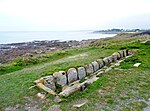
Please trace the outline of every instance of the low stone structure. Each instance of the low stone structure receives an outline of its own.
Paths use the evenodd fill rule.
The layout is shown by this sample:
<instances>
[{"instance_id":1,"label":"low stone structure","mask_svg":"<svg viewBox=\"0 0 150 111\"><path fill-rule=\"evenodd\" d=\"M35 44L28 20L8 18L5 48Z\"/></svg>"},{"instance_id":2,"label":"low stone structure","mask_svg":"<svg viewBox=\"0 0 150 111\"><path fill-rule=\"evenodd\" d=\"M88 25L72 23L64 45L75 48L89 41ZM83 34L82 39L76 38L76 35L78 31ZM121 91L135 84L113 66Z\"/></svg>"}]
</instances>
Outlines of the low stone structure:
<instances>
[{"instance_id":1,"label":"low stone structure","mask_svg":"<svg viewBox=\"0 0 150 111\"><path fill-rule=\"evenodd\" d=\"M126 57L126 56L134 54L135 52L131 50L121 50L121 51L113 53L111 56L106 57L102 59L97 59L97 60L92 62L89 64L82 67L74 68L69 68L67 72L63 71L56 72L52 75L41 78L40 79L35 81L36 85L44 90L49 93L53 95L65 96L65 97L70 95L72 93L78 90L82 90L86 88L87 86L88 85L95 81L101 76L103 72L107 72L112 69L112 67L111 65L108 69L102 67L106 66L105 67L111 63L119 61L118 62L118 63L122 62L121 58ZM54 91L58 88L60 88L63 90L58 94ZM80 83L81 78L86 80L82 83ZM102 71L101 71L102 68L106 70ZM100 72L97 71L99 71L100 69ZM89 79L84 79L87 78Z\"/></svg>"}]
</instances>

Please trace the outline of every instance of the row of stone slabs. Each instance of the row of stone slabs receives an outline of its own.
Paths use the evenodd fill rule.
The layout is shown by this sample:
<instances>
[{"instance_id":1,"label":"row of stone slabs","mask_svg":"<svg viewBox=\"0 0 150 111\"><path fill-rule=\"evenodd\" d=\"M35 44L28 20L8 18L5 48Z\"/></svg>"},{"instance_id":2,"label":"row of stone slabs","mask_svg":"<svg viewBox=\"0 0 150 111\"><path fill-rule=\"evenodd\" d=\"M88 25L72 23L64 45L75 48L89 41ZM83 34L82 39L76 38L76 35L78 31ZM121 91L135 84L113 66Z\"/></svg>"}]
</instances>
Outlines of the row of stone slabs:
<instances>
[{"instance_id":1,"label":"row of stone slabs","mask_svg":"<svg viewBox=\"0 0 150 111\"><path fill-rule=\"evenodd\" d=\"M42 89L53 95L57 95L57 93L55 92L57 88L62 89L66 86L74 82L75 81L83 79L87 76L89 76L95 72L99 70L103 67L109 64L122 58L132 54L133 52L130 50L121 50L121 51L113 53L111 56L107 57L106 57L103 59L98 59L95 61L89 64L82 67L74 68L69 68L67 72L63 71L56 72L51 75L44 77L40 78L40 79L35 81L36 85Z\"/></svg>"}]
</instances>

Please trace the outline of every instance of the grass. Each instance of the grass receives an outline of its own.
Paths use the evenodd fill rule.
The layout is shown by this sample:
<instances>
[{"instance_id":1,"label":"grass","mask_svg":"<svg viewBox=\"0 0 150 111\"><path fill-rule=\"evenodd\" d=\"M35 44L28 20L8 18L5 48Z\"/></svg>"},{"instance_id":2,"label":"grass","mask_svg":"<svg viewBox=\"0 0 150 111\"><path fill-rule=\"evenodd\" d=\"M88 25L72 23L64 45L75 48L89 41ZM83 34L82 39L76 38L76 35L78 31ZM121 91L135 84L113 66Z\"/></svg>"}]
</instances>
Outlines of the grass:
<instances>
[{"instance_id":1,"label":"grass","mask_svg":"<svg viewBox=\"0 0 150 111\"><path fill-rule=\"evenodd\" d=\"M24 68L32 67L33 66L47 62L52 62L52 61L60 59L66 57L71 56L82 53L92 50L94 50L97 48L92 48L92 47L90 48L86 48L76 49L64 50L57 52L53 52L45 54L38 55L33 57L20 57L14 60L10 63L5 65L5 64L0 66L0 75L6 74L12 72L20 70Z\"/></svg>"},{"instance_id":2,"label":"grass","mask_svg":"<svg viewBox=\"0 0 150 111\"><path fill-rule=\"evenodd\" d=\"M132 38L128 42L123 38L122 42L115 44L115 39L108 39L107 42L114 41L112 44L106 45L104 48L100 45L91 45L92 47L83 48L66 50L62 52L58 52L51 54L50 59L48 56L46 62L44 61L37 64L30 64L26 66L22 66L21 65L22 69L13 69L7 72L3 72L0 76L0 110L2 110L6 107L10 106L14 106L18 104L24 105L27 102L26 97L32 98L34 100L38 99L36 95L39 92L44 92L36 87L29 90L29 87L33 86L33 81L39 78L53 73L56 71L65 70L66 72L68 68L81 66L89 63L97 59L105 57L111 55L112 53L121 49L138 49L138 51L135 55L130 58L126 59L124 63L121 64L121 66L117 67L123 69L119 71L114 69L109 72L105 73L101 78L92 84L85 90L82 92L77 92L70 96L65 98L65 102L59 103L60 106L63 111L77 111L77 109L71 106L77 101L84 100L89 100L86 104L78 110L84 111L98 110L102 109L107 111L114 110L130 111L135 110L139 111L143 109L143 108L147 106L146 102L150 97L150 67L149 63L150 59L150 46L141 44L138 41L138 39L143 40L146 38L144 37ZM50 106L54 104L58 104L58 103L48 102L44 102L39 105L43 110L47 110ZM133 67L133 64L137 62L142 62L141 66L137 68ZM48 99L51 100L54 96L47 95ZM42 54L41 61L44 58ZM40 100L39 104L42 101Z\"/></svg>"},{"instance_id":3,"label":"grass","mask_svg":"<svg viewBox=\"0 0 150 111\"><path fill-rule=\"evenodd\" d=\"M150 61L150 46L147 46L139 44L135 44L133 45L137 45L141 48L140 49L132 58L128 58L126 62L122 63L119 67L124 69L121 71L112 70L109 72L105 74L98 80L88 87L85 91L76 93L67 98L66 101L60 104L63 111L69 111L67 110L73 111L77 111L77 109L73 107L69 106L78 100L87 99L88 99L88 103L80 108L80 111L89 111L93 110L96 111L101 109L102 110L110 111L111 110L132 111L134 110L139 111L143 111L141 110L147 106L146 100L147 102L150 97L150 93L149 95L150 89L150 66L148 61ZM139 68L131 67L137 62L141 62L142 60L142 64Z\"/></svg>"},{"instance_id":4,"label":"grass","mask_svg":"<svg viewBox=\"0 0 150 111\"><path fill-rule=\"evenodd\" d=\"M80 50L76 49L77 51L76 52L78 52L85 54L86 52L87 56L79 57L81 56L74 58L70 58L67 56L61 59L50 61L52 62L43 63L23 69L23 70L13 72L6 74L1 75L0 80L0 108L5 107L9 105L11 106L12 105L19 104L23 102L24 104L24 97L29 96L34 97L39 91L39 89L37 88L33 90L29 90L29 86L30 88L33 84L33 81L40 78L41 77L54 73L55 71L64 70L69 69L67 68L81 66L85 64L89 63L99 58L107 56L111 54L117 50L112 50L108 49L108 50L97 48L86 48ZM78 54L79 53L75 53L75 51L73 50L71 50L67 53L73 53L71 57ZM103 54L100 52L104 52Z\"/></svg>"}]
</instances>

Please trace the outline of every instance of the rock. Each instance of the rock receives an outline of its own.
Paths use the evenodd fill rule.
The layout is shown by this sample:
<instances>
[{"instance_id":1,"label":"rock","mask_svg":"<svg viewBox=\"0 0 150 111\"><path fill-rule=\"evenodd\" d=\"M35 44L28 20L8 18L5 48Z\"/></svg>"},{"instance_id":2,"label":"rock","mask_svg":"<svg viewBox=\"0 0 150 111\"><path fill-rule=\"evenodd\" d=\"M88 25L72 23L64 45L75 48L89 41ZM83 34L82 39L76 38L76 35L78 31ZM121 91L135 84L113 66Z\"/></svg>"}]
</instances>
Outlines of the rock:
<instances>
[{"instance_id":1,"label":"rock","mask_svg":"<svg viewBox=\"0 0 150 111\"><path fill-rule=\"evenodd\" d=\"M62 100L59 96L55 96L53 100L51 101L59 103L63 101L63 98Z\"/></svg>"},{"instance_id":2,"label":"rock","mask_svg":"<svg viewBox=\"0 0 150 111\"><path fill-rule=\"evenodd\" d=\"M117 52L116 52L112 54L112 56L114 60L115 61L120 59L121 57L119 53Z\"/></svg>"},{"instance_id":3,"label":"rock","mask_svg":"<svg viewBox=\"0 0 150 111\"><path fill-rule=\"evenodd\" d=\"M93 62L92 63L95 73L98 69L99 71L99 66L98 62L95 61Z\"/></svg>"},{"instance_id":4,"label":"rock","mask_svg":"<svg viewBox=\"0 0 150 111\"><path fill-rule=\"evenodd\" d=\"M106 66L107 65L109 64L109 60L106 56L103 60Z\"/></svg>"},{"instance_id":5,"label":"rock","mask_svg":"<svg viewBox=\"0 0 150 111\"><path fill-rule=\"evenodd\" d=\"M118 63L113 64L116 66L120 66L120 65L119 61Z\"/></svg>"},{"instance_id":6,"label":"rock","mask_svg":"<svg viewBox=\"0 0 150 111\"><path fill-rule=\"evenodd\" d=\"M71 83L77 80L77 70L74 68L70 68L67 73L68 81L68 83Z\"/></svg>"},{"instance_id":7,"label":"rock","mask_svg":"<svg viewBox=\"0 0 150 111\"><path fill-rule=\"evenodd\" d=\"M105 72L109 72L112 68L110 67L106 69Z\"/></svg>"},{"instance_id":8,"label":"rock","mask_svg":"<svg viewBox=\"0 0 150 111\"><path fill-rule=\"evenodd\" d=\"M36 95L42 99L46 98L45 97L45 94L40 93L36 93L38 94Z\"/></svg>"},{"instance_id":9,"label":"rock","mask_svg":"<svg viewBox=\"0 0 150 111\"><path fill-rule=\"evenodd\" d=\"M60 109L60 105L54 105L50 107L47 111L63 111Z\"/></svg>"},{"instance_id":10,"label":"rock","mask_svg":"<svg viewBox=\"0 0 150 111\"><path fill-rule=\"evenodd\" d=\"M103 75L104 71L101 71L97 73L96 76L97 77L101 77Z\"/></svg>"},{"instance_id":11,"label":"rock","mask_svg":"<svg viewBox=\"0 0 150 111\"><path fill-rule=\"evenodd\" d=\"M136 53L138 51L136 50L128 50L128 55L132 55Z\"/></svg>"},{"instance_id":12,"label":"rock","mask_svg":"<svg viewBox=\"0 0 150 111\"><path fill-rule=\"evenodd\" d=\"M98 62L99 66L99 68L102 68L104 65L104 61L101 59L97 59L96 61Z\"/></svg>"},{"instance_id":13,"label":"rock","mask_svg":"<svg viewBox=\"0 0 150 111\"><path fill-rule=\"evenodd\" d=\"M118 68L114 68L114 70L123 71L123 69Z\"/></svg>"},{"instance_id":14,"label":"rock","mask_svg":"<svg viewBox=\"0 0 150 111\"><path fill-rule=\"evenodd\" d=\"M94 71L92 64L89 64L85 66L86 74L89 75L95 72Z\"/></svg>"},{"instance_id":15,"label":"rock","mask_svg":"<svg viewBox=\"0 0 150 111\"><path fill-rule=\"evenodd\" d=\"M86 76L86 72L84 67L80 67L76 70L78 70L78 78L81 79L85 78Z\"/></svg>"},{"instance_id":16,"label":"rock","mask_svg":"<svg viewBox=\"0 0 150 111\"><path fill-rule=\"evenodd\" d=\"M109 59L109 63L112 63L114 61L113 56L109 56L108 59Z\"/></svg>"},{"instance_id":17,"label":"rock","mask_svg":"<svg viewBox=\"0 0 150 111\"><path fill-rule=\"evenodd\" d=\"M145 45L150 45L150 40L147 40L143 42Z\"/></svg>"},{"instance_id":18,"label":"rock","mask_svg":"<svg viewBox=\"0 0 150 111\"><path fill-rule=\"evenodd\" d=\"M65 86L67 84L67 80L66 73L65 71L58 71L60 72L55 72L53 75L55 79L56 86L61 87Z\"/></svg>"},{"instance_id":19,"label":"rock","mask_svg":"<svg viewBox=\"0 0 150 111\"><path fill-rule=\"evenodd\" d=\"M73 105L73 107L79 108L87 103L86 100L85 102L78 104Z\"/></svg>"},{"instance_id":20,"label":"rock","mask_svg":"<svg viewBox=\"0 0 150 111\"><path fill-rule=\"evenodd\" d=\"M122 50L117 53L119 53L121 58L125 57L124 56L124 51Z\"/></svg>"},{"instance_id":21,"label":"rock","mask_svg":"<svg viewBox=\"0 0 150 111\"><path fill-rule=\"evenodd\" d=\"M96 75L91 75L93 76L81 83L78 83L68 87L57 95L64 97L67 97L73 93L77 91L81 90L86 87L90 84L91 84L95 81L99 79L100 78L96 77Z\"/></svg>"},{"instance_id":22,"label":"rock","mask_svg":"<svg viewBox=\"0 0 150 111\"><path fill-rule=\"evenodd\" d=\"M54 92L56 89L54 78L51 74L50 76L47 76L43 78L44 82L44 85L49 88L53 90Z\"/></svg>"},{"instance_id":23,"label":"rock","mask_svg":"<svg viewBox=\"0 0 150 111\"><path fill-rule=\"evenodd\" d=\"M141 64L142 63L137 63L132 66L136 67L139 67Z\"/></svg>"},{"instance_id":24,"label":"rock","mask_svg":"<svg viewBox=\"0 0 150 111\"><path fill-rule=\"evenodd\" d=\"M124 50L124 57L128 56L128 50Z\"/></svg>"}]
</instances>

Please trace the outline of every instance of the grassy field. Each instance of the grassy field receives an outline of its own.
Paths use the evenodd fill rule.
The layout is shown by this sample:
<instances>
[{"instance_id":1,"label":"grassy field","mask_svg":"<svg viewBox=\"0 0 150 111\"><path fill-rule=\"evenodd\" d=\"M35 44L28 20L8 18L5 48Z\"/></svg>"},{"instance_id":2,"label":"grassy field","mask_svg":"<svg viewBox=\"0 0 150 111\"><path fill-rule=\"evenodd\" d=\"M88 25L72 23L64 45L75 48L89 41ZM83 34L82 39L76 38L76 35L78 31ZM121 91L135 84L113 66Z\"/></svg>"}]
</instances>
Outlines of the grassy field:
<instances>
[{"instance_id":1,"label":"grassy field","mask_svg":"<svg viewBox=\"0 0 150 111\"><path fill-rule=\"evenodd\" d=\"M92 43L90 47L84 48L65 50L60 52L56 52L52 54L43 55L39 57L35 57L35 59L40 58L39 62L35 62L35 64L22 64L16 65L16 61L10 65L5 65L5 69L9 66L11 70L7 71L8 70L1 70L0 79L0 110L17 108L15 109L19 110L25 110L25 107L32 107L37 105L37 109L47 110L51 106L55 104L60 106L63 111L77 111L106 110L110 111L113 110L134 111L139 111L148 106L148 100L150 97L150 67L149 63L150 59L150 45L145 45L138 42L148 38L148 36L139 37L131 38L123 37L122 40L120 36L115 38L111 38L97 41L94 43ZM120 50L123 49L138 49L138 51L133 57L129 58L117 68L121 70L116 70L114 69L109 72L104 74L101 78L89 86L85 91L81 92L77 92L67 98L63 102L59 103L52 102L53 96L47 95L47 99L42 100L37 97L36 94L43 91L35 87L36 88L29 89L29 87L34 86L33 81L41 77L51 74L56 71L62 70L66 70L71 67L76 67L84 65L89 63L99 58L102 58L111 54L116 51ZM79 109L72 107L74 104L84 100L88 102ZM133 67L133 63L141 62L142 64L140 67L136 68ZM11 67L13 67L20 67L17 69ZM118 43L118 38L120 39Z\"/></svg>"}]
</instances>

